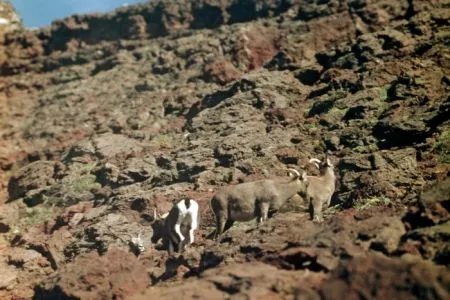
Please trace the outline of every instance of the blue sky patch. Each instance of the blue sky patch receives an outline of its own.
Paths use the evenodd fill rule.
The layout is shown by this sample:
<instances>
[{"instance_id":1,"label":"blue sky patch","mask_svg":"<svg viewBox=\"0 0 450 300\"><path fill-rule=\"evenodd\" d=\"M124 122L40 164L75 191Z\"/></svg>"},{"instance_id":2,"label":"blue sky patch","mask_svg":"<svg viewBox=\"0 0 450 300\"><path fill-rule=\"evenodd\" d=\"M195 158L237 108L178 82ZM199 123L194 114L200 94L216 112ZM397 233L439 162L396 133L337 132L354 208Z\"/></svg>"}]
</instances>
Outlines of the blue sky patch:
<instances>
[{"instance_id":1,"label":"blue sky patch","mask_svg":"<svg viewBox=\"0 0 450 300\"><path fill-rule=\"evenodd\" d=\"M26 27L39 27L49 25L54 19L61 19L77 13L108 12L124 4L133 4L146 1L140 0L10 0L22 18L23 22Z\"/></svg>"}]
</instances>

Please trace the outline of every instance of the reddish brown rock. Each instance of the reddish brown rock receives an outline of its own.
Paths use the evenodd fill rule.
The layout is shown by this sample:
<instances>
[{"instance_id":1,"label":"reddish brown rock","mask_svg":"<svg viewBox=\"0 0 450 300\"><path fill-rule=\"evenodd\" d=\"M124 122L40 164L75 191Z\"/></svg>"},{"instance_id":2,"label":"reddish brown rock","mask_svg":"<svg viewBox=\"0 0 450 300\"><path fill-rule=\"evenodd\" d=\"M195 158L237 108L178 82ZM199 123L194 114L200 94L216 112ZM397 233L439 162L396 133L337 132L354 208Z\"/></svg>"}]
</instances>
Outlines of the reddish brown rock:
<instances>
[{"instance_id":1,"label":"reddish brown rock","mask_svg":"<svg viewBox=\"0 0 450 300\"><path fill-rule=\"evenodd\" d=\"M348 264L344 264L338 268L331 278L320 289L320 294L326 299L340 299L340 295L345 295L350 299L357 299L362 296L370 299L386 299L390 298L415 299L447 299L450 294L450 274L444 267L437 267L425 262L409 262L399 259L394 259L378 256L354 260Z\"/></svg>"},{"instance_id":2,"label":"reddish brown rock","mask_svg":"<svg viewBox=\"0 0 450 300\"><path fill-rule=\"evenodd\" d=\"M226 84L242 77L243 73L238 70L232 63L224 59L220 60L220 59L214 62L209 64L205 66L204 75L206 81L211 82L216 82L220 84Z\"/></svg>"},{"instance_id":3,"label":"reddish brown rock","mask_svg":"<svg viewBox=\"0 0 450 300\"><path fill-rule=\"evenodd\" d=\"M374 1L185 0L181 1L158 1L122 8L112 13L69 17L46 28L9 32L0 46L0 199L9 191L15 201L0 209L0 263L7 270L0 298L78 297L83 298L126 298L136 290L149 292L164 298L179 295L216 298L278 298L375 297L408 298L442 294L446 276L435 268L449 263L448 231L449 207L444 188L418 199L423 186L448 178L449 87L448 12L443 1ZM295 167L317 175L308 158L321 156L328 150L337 172L336 194L322 224L311 223L307 205L296 195L278 214L258 227L254 222L238 222L217 242L205 238L214 230L214 217L208 204L214 192L226 185L286 174L286 167ZM202 219L194 244L181 254L170 258L160 244L150 245L155 208L159 214L167 212L173 202L187 196L199 201ZM129 239L140 232L146 249L137 259L129 250ZM32 207L16 211L8 205L23 203ZM423 259L431 261L431 268L420 266ZM380 262L378 255L389 256Z\"/></svg>"},{"instance_id":4,"label":"reddish brown rock","mask_svg":"<svg viewBox=\"0 0 450 300\"><path fill-rule=\"evenodd\" d=\"M204 272L199 279L187 279L183 284L179 284L168 287L163 286L152 288L142 295L137 295L131 299L146 299L149 297L156 297L159 299L176 299L181 297L189 299L226 299L232 295L245 298L274 299L294 299L295 295L308 295L313 298L307 299L318 299L318 295L313 292L310 288L318 284L326 278L325 274L315 274L310 277L307 271L301 271L289 272L284 270L280 270L272 266L260 263L251 263L247 264L232 264L228 266ZM302 287L298 288L300 282Z\"/></svg>"},{"instance_id":5,"label":"reddish brown rock","mask_svg":"<svg viewBox=\"0 0 450 300\"><path fill-rule=\"evenodd\" d=\"M18 222L19 218L19 206L14 204L6 204L0 206L0 233L4 233L8 232L15 223Z\"/></svg>"},{"instance_id":6,"label":"reddish brown rock","mask_svg":"<svg viewBox=\"0 0 450 300\"><path fill-rule=\"evenodd\" d=\"M254 70L260 68L276 54L279 48L279 33L275 31L269 30L259 26L251 26L241 29L237 37L235 49L234 58L240 63L238 64L244 66L250 70Z\"/></svg>"},{"instance_id":7,"label":"reddish brown rock","mask_svg":"<svg viewBox=\"0 0 450 300\"><path fill-rule=\"evenodd\" d=\"M137 259L133 254L117 249L112 249L103 256L93 253L88 254L80 257L60 270L54 286L43 288L40 292L41 297L51 296L54 297L76 297L82 299L123 299L144 290L147 286L149 282L146 269Z\"/></svg>"},{"instance_id":8,"label":"reddish brown rock","mask_svg":"<svg viewBox=\"0 0 450 300\"><path fill-rule=\"evenodd\" d=\"M9 197L11 201L12 200L25 196L28 191L45 188L47 186L55 182L54 178L55 168L55 164L50 161L37 161L22 168L15 176L10 179L8 186Z\"/></svg>"}]
</instances>

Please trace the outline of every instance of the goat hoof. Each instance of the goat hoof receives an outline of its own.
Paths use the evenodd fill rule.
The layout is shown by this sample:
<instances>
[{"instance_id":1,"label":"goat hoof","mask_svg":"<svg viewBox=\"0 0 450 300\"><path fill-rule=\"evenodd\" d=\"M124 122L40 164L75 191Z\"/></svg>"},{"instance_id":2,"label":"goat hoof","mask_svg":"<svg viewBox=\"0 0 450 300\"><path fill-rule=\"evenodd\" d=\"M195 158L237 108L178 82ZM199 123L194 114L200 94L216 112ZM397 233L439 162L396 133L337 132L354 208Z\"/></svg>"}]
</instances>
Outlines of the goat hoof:
<instances>
[{"instance_id":1,"label":"goat hoof","mask_svg":"<svg viewBox=\"0 0 450 300\"><path fill-rule=\"evenodd\" d=\"M323 222L323 218L321 218L317 217L313 219L313 223L319 224Z\"/></svg>"}]
</instances>

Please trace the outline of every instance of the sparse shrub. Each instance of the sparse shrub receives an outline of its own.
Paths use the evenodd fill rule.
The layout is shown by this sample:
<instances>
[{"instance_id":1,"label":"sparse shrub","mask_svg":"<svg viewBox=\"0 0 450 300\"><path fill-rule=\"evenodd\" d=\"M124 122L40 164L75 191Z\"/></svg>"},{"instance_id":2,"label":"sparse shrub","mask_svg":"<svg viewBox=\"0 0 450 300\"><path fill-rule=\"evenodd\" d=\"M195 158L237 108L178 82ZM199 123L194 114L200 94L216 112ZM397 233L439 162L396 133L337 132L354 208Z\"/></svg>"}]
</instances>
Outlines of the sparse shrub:
<instances>
[{"instance_id":1,"label":"sparse shrub","mask_svg":"<svg viewBox=\"0 0 450 300\"><path fill-rule=\"evenodd\" d=\"M25 223L30 226L30 225L34 225L41 224L51 219L53 215L52 212L52 208L48 207L44 205L40 205L42 206L38 206L31 208L26 208L25 215Z\"/></svg>"},{"instance_id":2,"label":"sparse shrub","mask_svg":"<svg viewBox=\"0 0 450 300\"><path fill-rule=\"evenodd\" d=\"M432 150L437 152L438 154L439 152L439 161L442 163L450 163L450 129L445 129L440 135L437 139L436 142L433 147Z\"/></svg>"},{"instance_id":3,"label":"sparse shrub","mask_svg":"<svg viewBox=\"0 0 450 300\"><path fill-rule=\"evenodd\" d=\"M354 202L354 208L358 210L364 210L372 207L379 206L387 206L391 204L393 202L388 197L382 196L378 196L380 197L374 197L358 199L358 200Z\"/></svg>"},{"instance_id":4,"label":"sparse shrub","mask_svg":"<svg viewBox=\"0 0 450 300\"><path fill-rule=\"evenodd\" d=\"M83 192L92 190L92 189L101 187L101 185L100 184L96 182L96 176L91 174L90 174L79 177L73 181L72 181L70 190L76 193L81 193Z\"/></svg>"},{"instance_id":5,"label":"sparse shrub","mask_svg":"<svg viewBox=\"0 0 450 300\"><path fill-rule=\"evenodd\" d=\"M175 141L173 137L169 135L165 134L158 134L160 135L156 135L150 142L150 144L160 147L165 148L172 148L174 145Z\"/></svg>"},{"instance_id":6,"label":"sparse shrub","mask_svg":"<svg viewBox=\"0 0 450 300\"><path fill-rule=\"evenodd\" d=\"M389 85L382 87L378 87L374 88L379 94L380 100L384 101L388 99L388 91L390 87L390 85Z\"/></svg>"}]
</instances>

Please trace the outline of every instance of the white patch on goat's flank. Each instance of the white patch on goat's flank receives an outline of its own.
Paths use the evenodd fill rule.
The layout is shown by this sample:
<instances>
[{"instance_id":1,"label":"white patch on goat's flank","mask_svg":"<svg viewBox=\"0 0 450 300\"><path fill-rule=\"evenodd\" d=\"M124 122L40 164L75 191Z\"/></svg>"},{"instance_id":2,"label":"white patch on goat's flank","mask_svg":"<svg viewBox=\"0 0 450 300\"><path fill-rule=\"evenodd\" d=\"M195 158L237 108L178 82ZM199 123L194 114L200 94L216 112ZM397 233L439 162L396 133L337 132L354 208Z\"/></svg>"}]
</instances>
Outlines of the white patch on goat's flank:
<instances>
[{"instance_id":1,"label":"white patch on goat's flank","mask_svg":"<svg viewBox=\"0 0 450 300\"><path fill-rule=\"evenodd\" d=\"M183 199L176 205L178 210L178 218L177 222L175 226L175 230L180 237L181 240L185 239L184 238L181 234L180 230L180 226L182 222L188 215L191 217L190 232L189 231L190 237L190 242L191 244L194 240L194 230L196 230L198 226L197 222L198 218L199 208L198 204L195 200L191 199L190 200L190 204L189 208L186 207L185 200Z\"/></svg>"},{"instance_id":2,"label":"white patch on goat's flank","mask_svg":"<svg viewBox=\"0 0 450 300\"><path fill-rule=\"evenodd\" d=\"M10 23L10 21L4 18L1 18L0 16L0 25L5 25Z\"/></svg>"},{"instance_id":3,"label":"white patch on goat's flank","mask_svg":"<svg viewBox=\"0 0 450 300\"><path fill-rule=\"evenodd\" d=\"M183 198L177 205L180 215L185 216L188 214L193 214L193 213L197 214L198 212L198 205L194 200L190 199L190 203L191 201L189 208L186 207L185 201Z\"/></svg>"}]
</instances>

